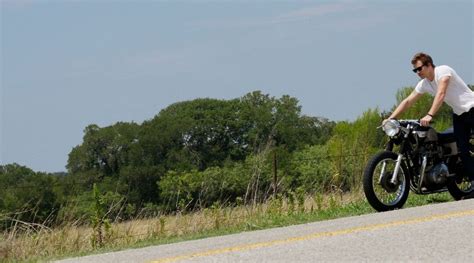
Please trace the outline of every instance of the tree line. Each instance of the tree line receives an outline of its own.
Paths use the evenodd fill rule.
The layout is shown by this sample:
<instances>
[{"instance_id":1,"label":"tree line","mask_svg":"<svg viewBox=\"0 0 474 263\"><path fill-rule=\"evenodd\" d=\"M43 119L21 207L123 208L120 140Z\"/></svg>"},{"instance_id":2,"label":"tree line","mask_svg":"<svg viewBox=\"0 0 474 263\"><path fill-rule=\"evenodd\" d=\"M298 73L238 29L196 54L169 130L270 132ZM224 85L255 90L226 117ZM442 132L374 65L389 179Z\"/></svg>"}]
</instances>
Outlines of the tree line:
<instances>
[{"instance_id":1,"label":"tree line","mask_svg":"<svg viewBox=\"0 0 474 263\"><path fill-rule=\"evenodd\" d=\"M5 230L21 222L26 222L56 225L66 222L89 223L97 208L98 199L107 211L106 216L112 220L125 220L139 216L154 216L164 213L182 212L209 207L216 204L235 205L263 202L275 194L291 195L297 192L309 193L335 191L349 191L360 186L362 171L370 155L381 149L387 140L384 134L377 128L386 114L378 109L369 109L352 122L344 121L336 122L323 118L303 115L298 100L287 95L277 98L256 90L237 99L223 100L206 98L175 103L162 110L151 119L139 124L132 122L119 122L103 128L93 124L85 128L82 143L73 148L68 157L67 173L55 174L36 172L27 167L16 164L0 165L0 228ZM433 99L426 95L419 103L405 114L402 118L415 118L425 114ZM448 106L444 106L437 115L435 126L440 129L450 126L451 114ZM396 96L398 104L413 88L407 87L399 90Z\"/></svg>"}]
</instances>

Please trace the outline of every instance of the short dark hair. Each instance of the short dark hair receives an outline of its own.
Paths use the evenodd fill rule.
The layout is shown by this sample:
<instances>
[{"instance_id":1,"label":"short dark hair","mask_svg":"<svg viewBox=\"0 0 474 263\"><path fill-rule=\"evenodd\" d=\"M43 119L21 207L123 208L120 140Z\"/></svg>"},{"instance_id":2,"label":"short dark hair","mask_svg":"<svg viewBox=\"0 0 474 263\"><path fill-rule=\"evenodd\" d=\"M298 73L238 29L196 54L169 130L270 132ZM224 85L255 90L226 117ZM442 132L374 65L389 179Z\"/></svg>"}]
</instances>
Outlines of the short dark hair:
<instances>
[{"instance_id":1,"label":"short dark hair","mask_svg":"<svg viewBox=\"0 0 474 263\"><path fill-rule=\"evenodd\" d=\"M420 61L424 64L422 65L431 65L432 67L436 67L435 66L431 57L427 54L420 52L416 54L415 54L412 59L411 61L412 65L414 65L418 62L416 61Z\"/></svg>"}]
</instances>

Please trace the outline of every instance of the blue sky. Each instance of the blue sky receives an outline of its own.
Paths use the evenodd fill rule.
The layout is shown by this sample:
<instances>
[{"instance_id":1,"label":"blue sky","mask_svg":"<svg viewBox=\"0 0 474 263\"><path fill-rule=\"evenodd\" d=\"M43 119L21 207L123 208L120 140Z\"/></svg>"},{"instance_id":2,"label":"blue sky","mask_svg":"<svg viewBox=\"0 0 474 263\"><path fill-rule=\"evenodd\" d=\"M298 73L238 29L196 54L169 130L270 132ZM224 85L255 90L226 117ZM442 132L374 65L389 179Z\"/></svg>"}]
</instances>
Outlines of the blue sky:
<instances>
[{"instance_id":1,"label":"blue sky","mask_svg":"<svg viewBox=\"0 0 474 263\"><path fill-rule=\"evenodd\" d=\"M65 171L68 155L73 147L82 143L83 129L91 123L104 127L120 121L139 123L152 118L162 109L175 102L204 97L227 99L240 97L256 89L276 97L286 94L299 99L304 115L327 117L332 120L354 120L369 108L391 109L398 88L416 85L417 77L411 71L410 58L419 50L431 54L436 65L449 64L468 84L473 84L473 2L469 0L423 1L204 1L78 1L1 0L1 105L0 164L16 162L38 171Z\"/></svg>"}]
</instances>

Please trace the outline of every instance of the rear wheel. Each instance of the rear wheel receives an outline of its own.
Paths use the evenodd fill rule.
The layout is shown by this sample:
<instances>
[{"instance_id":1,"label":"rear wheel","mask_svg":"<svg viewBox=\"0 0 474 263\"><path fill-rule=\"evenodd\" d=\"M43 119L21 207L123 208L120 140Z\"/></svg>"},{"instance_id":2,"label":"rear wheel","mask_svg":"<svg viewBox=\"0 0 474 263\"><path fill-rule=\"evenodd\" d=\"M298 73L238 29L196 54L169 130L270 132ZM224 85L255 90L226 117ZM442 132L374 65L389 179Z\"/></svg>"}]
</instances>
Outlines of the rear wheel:
<instances>
[{"instance_id":1,"label":"rear wheel","mask_svg":"<svg viewBox=\"0 0 474 263\"><path fill-rule=\"evenodd\" d=\"M404 164L402 164L397 175L397 179L395 183L391 183L391 179L394 172L397 158L397 154L389 151L384 151L376 154L368 163L364 172L363 185L365 195L370 205L377 211L385 211L397 209L403 207L408 197L409 191L409 179L407 170Z\"/></svg>"},{"instance_id":2,"label":"rear wheel","mask_svg":"<svg viewBox=\"0 0 474 263\"><path fill-rule=\"evenodd\" d=\"M454 199L456 200L460 200L471 193L473 191L474 187L471 182L467 176L455 176L448 179L447 187L449 192Z\"/></svg>"}]
</instances>

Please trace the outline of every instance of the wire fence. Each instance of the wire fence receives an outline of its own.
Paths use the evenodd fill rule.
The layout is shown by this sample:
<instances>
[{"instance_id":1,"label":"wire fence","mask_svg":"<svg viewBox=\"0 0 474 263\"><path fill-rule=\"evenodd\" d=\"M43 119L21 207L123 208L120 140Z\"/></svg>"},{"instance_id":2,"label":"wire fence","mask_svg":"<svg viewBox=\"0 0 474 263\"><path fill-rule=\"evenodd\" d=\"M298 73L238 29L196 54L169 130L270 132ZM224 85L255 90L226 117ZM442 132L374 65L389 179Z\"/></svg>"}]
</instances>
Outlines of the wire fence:
<instances>
[{"instance_id":1,"label":"wire fence","mask_svg":"<svg viewBox=\"0 0 474 263\"><path fill-rule=\"evenodd\" d=\"M305 216L339 206L344 205L342 191L327 194L319 193L311 196L305 195L302 203L299 197L280 196L275 199L271 199L264 203L251 204L244 206L227 206L223 204L218 207L202 208L195 211L180 211L170 214L157 214L153 217L146 216L131 218L125 221L114 221L107 228L106 217L102 217L99 221L99 226L92 224L83 224L75 222L66 222L61 226L48 227L43 224L34 225L27 222L15 221L15 227L7 230L0 234L0 239L4 240L7 247L29 247L30 252L16 251L10 250L10 259L26 257L20 253L27 253L26 258L39 254L44 255L58 255L60 249L61 253L94 251L102 247L116 247L127 246L141 242L173 239L204 234L229 228L234 229L256 230L268 227L268 217L294 215L301 215ZM361 157L362 155L351 154L343 157ZM306 158L305 161L314 161L321 158ZM90 218L83 219L90 222ZM2 219L0 215L0 223Z\"/></svg>"},{"instance_id":2,"label":"wire fence","mask_svg":"<svg viewBox=\"0 0 474 263\"><path fill-rule=\"evenodd\" d=\"M108 232L103 227L100 231L104 244L113 245L113 242L123 240L137 241L152 238L163 238L174 237L191 233L198 233L209 230L216 230L222 227L229 226L225 223L236 225L246 224L247 229L260 229L258 221L262 216L270 214L286 214L311 213L320 211L320 207L307 208L308 198L301 203L290 198L281 200L280 206L275 208L271 203L249 206L239 212L234 212L231 207L222 207L199 210L200 214L195 213L179 213L167 215L159 215L153 218L135 218L133 222L129 221L121 222L122 225L129 224L128 226L116 226ZM19 220L15 220L17 225L25 224L34 237L49 234L55 234L64 235L61 230L57 231L53 228L45 227L44 225L25 222ZM93 232L85 232L81 230L83 239L87 240L95 238L99 235L93 227L89 225L89 229ZM176 222L168 222L163 218L170 218L175 217ZM337 200L342 198L333 193L331 198ZM11 240L14 236L6 232L3 234L12 236L5 238ZM318 202L316 196L312 201L314 206ZM201 222L196 222L195 218L201 217ZM22 228L14 226L16 230ZM167 227L173 224L173 228ZM148 223L143 223L143 221L148 221ZM79 224L78 229L82 228Z\"/></svg>"},{"instance_id":3,"label":"wire fence","mask_svg":"<svg viewBox=\"0 0 474 263\"><path fill-rule=\"evenodd\" d=\"M49 185L45 184L44 186L52 188L64 188L72 192L77 191L76 187L80 186L85 191L92 191L94 180L88 179L73 179L67 182L61 181L56 181ZM360 152L356 153L352 153L337 155L331 155L306 158L296 158L296 160L301 161L316 162L325 160L328 161L337 159L342 160L346 160L349 158L366 158L369 154L366 152ZM94 205L94 198L91 194L89 198L83 196L84 199L78 199L72 198L60 204L60 207L69 207L74 208L75 206L86 205ZM15 185L11 186L7 186L3 191L9 191L14 193L16 191L25 191L43 187L40 185ZM3 212L0 211L0 221L9 220L13 219L17 215L26 211L21 209L17 211ZM356 174L362 174L363 166L359 165L358 167L353 167L352 171ZM355 184L358 180L356 176L350 176L351 183ZM123 204L127 204L125 199L118 201ZM117 213L123 213L123 208L119 208ZM200 206L196 206L192 210L199 209ZM57 211L49 211L52 213ZM146 211L143 208L142 211Z\"/></svg>"},{"instance_id":4,"label":"wire fence","mask_svg":"<svg viewBox=\"0 0 474 263\"><path fill-rule=\"evenodd\" d=\"M80 180L78 179L73 179L70 181L65 182L61 181L56 181L51 184L47 184L43 185L51 188L58 187L63 187L71 185L76 186L78 185L81 186L87 185L91 188L87 190L92 190L93 184L100 182L100 180L96 180L89 178ZM326 160L341 159L345 159L351 157L359 157L363 156L365 157L370 154L366 152L359 152L361 153L356 153L340 155L331 155L315 157L307 158L295 158L295 160L302 161L317 161ZM42 186L40 185L5 185L3 191L13 190L30 189L36 189ZM27 180L25 183L29 183ZM73 189L67 189L72 191ZM65 176L70 176L69 174Z\"/></svg>"}]
</instances>

